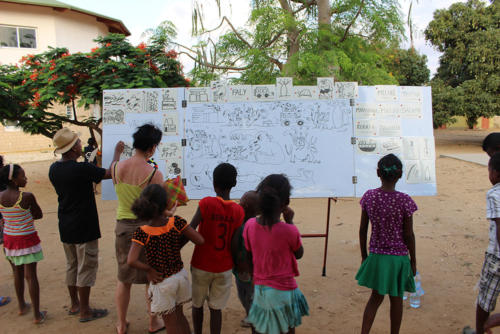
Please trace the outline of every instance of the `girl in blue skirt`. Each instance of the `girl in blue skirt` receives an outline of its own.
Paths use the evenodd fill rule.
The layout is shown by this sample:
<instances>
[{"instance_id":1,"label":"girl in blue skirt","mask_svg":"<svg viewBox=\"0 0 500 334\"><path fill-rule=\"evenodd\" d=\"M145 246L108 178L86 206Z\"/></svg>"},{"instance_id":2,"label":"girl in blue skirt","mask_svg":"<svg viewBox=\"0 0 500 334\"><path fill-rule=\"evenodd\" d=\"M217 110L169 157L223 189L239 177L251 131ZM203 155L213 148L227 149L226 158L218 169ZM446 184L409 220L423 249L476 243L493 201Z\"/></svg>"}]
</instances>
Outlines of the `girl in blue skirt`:
<instances>
[{"instance_id":1,"label":"girl in blue skirt","mask_svg":"<svg viewBox=\"0 0 500 334\"><path fill-rule=\"evenodd\" d=\"M414 276L416 272L415 238L414 236L412 215L417 209L415 202L406 194L395 190L395 185L402 175L402 163L395 155L390 154L383 157L378 163L377 174L381 180L381 187L369 190L364 194L360 202L362 211L359 234L362 262L361 266L356 276L358 284L372 289L372 293L364 311L361 334L366 334L370 332L376 313L386 294L389 295L390 303L391 334L399 333L402 319L403 305L403 295L405 291L415 292ZM368 255L366 246L369 221L372 225L372 230Z\"/></svg>"}]
</instances>

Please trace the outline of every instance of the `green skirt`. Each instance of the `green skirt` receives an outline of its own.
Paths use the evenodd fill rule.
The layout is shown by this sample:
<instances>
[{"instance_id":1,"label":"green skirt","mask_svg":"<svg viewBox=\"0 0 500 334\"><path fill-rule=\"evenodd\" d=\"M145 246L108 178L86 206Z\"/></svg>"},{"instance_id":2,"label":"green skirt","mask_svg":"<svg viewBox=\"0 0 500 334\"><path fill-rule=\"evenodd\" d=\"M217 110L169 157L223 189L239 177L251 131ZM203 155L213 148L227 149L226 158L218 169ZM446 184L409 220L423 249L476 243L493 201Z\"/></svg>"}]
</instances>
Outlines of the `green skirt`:
<instances>
[{"instance_id":1,"label":"green skirt","mask_svg":"<svg viewBox=\"0 0 500 334\"><path fill-rule=\"evenodd\" d=\"M367 287L377 291L379 294L399 297L403 297L405 291L411 292L415 292L415 284L410 262L408 256L403 256L379 254L371 253L368 257L362 264L356 275L356 279L359 285Z\"/></svg>"},{"instance_id":2,"label":"green skirt","mask_svg":"<svg viewBox=\"0 0 500 334\"><path fill-rule=\"evenodd\" d=\"M28 264L41 261L44 257L42 251L38 251L40 252L24 255L18 256L6 256L6 257L13 265L18 266L26 264Z\"/></svg>"}]
</instances>

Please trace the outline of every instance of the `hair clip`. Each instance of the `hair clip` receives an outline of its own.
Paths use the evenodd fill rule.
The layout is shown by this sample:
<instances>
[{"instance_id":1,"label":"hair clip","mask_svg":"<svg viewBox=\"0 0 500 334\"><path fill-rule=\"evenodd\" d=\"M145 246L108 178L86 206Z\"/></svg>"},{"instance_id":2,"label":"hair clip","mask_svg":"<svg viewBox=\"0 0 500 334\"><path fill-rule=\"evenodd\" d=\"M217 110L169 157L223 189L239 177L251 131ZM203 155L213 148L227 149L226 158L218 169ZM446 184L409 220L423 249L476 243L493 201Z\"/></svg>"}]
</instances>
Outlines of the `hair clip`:
<instances>
[{"instance_id":1,"label":"hair clip","mask_svg":"<svg viewBox=\"0 0 500 334\"><path fill-rule=\"evenodd\" d=\"M13 174L14 165L11 162L9 165L9 169L8 180L12 180Z\"/></svg>"},{"instance_id":2,"label":"hair clip","mask_svg":"<svg viewBox=\"0 0 500 334\"><path fill-rule=\"evenodd\" d=\"M387 167L386 166L382 167L382 168L384 172L389 173L393 171L395 172L399 170L398 169L396 165L391 165L393 166Z\"/></svg>"}]
</instances>

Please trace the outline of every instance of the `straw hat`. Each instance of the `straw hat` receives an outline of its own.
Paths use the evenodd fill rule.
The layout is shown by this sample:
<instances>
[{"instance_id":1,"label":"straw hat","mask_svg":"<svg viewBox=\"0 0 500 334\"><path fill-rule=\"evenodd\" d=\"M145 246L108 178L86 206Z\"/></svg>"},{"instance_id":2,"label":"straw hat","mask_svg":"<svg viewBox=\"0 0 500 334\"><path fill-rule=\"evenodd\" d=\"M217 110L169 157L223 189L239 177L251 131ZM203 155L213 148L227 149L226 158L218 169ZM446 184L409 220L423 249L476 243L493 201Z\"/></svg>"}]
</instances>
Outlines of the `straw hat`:
<instances>
[{"instance_id":1,"label":"straw hat","mask_svg":"<svg viewBox=\"0 0 500 334\"><path fill-rule=\"evenodd\" d=\"M79 138L79 135L68 128L62 128L56 132L53 138L53 143L56 148L54 153L63 154L69 151L75 144Z\"/></svg>"}]
</instances>

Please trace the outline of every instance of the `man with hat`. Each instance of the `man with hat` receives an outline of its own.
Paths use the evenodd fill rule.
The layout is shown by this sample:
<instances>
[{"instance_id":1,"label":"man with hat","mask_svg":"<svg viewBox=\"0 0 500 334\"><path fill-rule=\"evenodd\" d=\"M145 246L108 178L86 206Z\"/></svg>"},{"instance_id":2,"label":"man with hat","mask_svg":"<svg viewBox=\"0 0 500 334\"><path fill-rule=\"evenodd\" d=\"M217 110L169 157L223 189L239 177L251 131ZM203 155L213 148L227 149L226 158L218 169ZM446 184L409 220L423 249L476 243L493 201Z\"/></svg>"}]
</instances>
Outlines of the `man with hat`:
<instances>
[{"instance_id":1,"label":"man with hat","mask_svg":"<svg viewBox=\"0 0 500 334\"><path fill-rule=\"evenodd\" d=\"M71 301L71 306L68 312L71 315L80 315L79 322L86 322L106 316L109 312L105 309L96 309L90 308L89 301L91 287L95 284L98 265L98 240L101 236L99 226L98 216L93 186L93 182L98 183L103 179L111 178L111 169L104 169L87 162L78 162L77 160L82 154L81 141L76 133L67 128L62 128L53 136L53 143L56 148L55 153L62 154L62 158L51 165L49 171L49 178L57 193L59 206L58 207L59 229L60 235L67 261L66 280ZM120 141L115 148L113 162L118 161L125 145Z\"/></svg>"}]
</instances>

